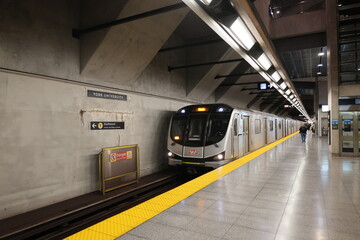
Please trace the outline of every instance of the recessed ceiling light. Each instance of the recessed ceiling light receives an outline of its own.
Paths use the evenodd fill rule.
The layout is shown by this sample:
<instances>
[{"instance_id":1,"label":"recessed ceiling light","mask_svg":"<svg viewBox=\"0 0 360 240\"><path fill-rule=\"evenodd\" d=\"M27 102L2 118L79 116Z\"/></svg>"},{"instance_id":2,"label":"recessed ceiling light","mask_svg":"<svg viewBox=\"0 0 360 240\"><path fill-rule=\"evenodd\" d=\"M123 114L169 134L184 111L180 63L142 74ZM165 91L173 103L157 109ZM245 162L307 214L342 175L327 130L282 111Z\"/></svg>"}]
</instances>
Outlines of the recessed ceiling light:
<instances>
[{"instance_id":1,"label":"recessed ceiling light","mask_svg":"<svg viewBox=\"0 0 360 240\"><path fill-rule=\"evenodd\" d=\"M321 72L317 72L317 75L321 75L323 73Z\"/></svg>"},{"instance_id":2,"label":"recessed ceiling light","mask_svg":"<svg viewBox=\"0 0 360 240\"><path fill-rule=\"evenodd\" d=\"M281 78L278 72L276 71L271 75L275 82L278 82Z\"/></svg>"},{"instance_id":3,"label":"recessed ceiling light","mask_svg":"<svg viewBox=\"0 0 360 240\"><path fill-rule=\"evenodd\" d=\"M268 58L265 53L262 53L257 60L258 61L260 66L266 71L270 68L272 64L271 63L269 59Z\"/></svg>"},{"instance_id":4,"label":"recessed ceiling light","mask_svg":"<svg viewBox=\"0 0 360 240\"><path fill-rule=\"evenodd\" d=\"M318 52L318 56L324 56L326 54L324 52L320 52L319 54Z\"/></svg>"},{"instance_id":5,"label":"recessed ceiling light","mask_svg":"<svg viewBox=\"0 0 360 240\"><path fill-rule=\"evenodd\" d=\"M280 88L284 90L286 87L285 81L284 83L283 81L280 85Z\"/></svg>"},{"instance_id":6,"label":"recessed ceiling light","mask_svg":"<svg viewBox=\"0 0 360 240\"><path fill-rule=\"evenodd\" d=\"M321 67L324 65L321 63L316 66Z\"/></svg>"},{"instance_id":7,"label":"recessed ceiling light","mask_svg":"<svg viewBox=\"0 0 360 240\"><path fill-rule=\"evenodd\" d=\"M232 24L230 27L230 28L232 32L236 37L242 46L245 50L249 51L255 43L256 41L246 26L242 20L238 17Z\"/></svg>"},{"instance_id":8,"label":"recessed ceiling light","mask_svg":"<svg viewBox=\"0 0 360 240\"><path fill-rule=\"evenodd\" d=\"M211 4L212 0L200 0L201 2L208 6L209 5Z\"/></svg>"}]
</instances>

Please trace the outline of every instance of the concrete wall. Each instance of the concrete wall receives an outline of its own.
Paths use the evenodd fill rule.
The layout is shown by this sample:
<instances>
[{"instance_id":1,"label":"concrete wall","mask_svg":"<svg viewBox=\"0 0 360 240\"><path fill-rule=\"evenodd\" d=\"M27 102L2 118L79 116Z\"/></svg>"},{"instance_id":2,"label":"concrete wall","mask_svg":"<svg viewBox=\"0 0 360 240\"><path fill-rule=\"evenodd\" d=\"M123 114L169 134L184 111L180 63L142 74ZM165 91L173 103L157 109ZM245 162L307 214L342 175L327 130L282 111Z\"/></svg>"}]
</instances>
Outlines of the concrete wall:
<instances>
[{"instance_id":1,"label":"concrete wall","mask_svg":"<svg viewBox=\"0 0 360 240\"><path fill-rule=\"evenodd\" d=\"M133 144L140 144L140 161L141 175L146 175L166 168L166 135L169 121L172 111L184 106L185 102L166 100L156 97L151 97L125 93L128 97L128 101L121 101L91 98L87 97L87 89L104 91L103 89L93 88L16 74L3 72L0 76L1 95L0 104L1 117L0 126L3 130L0 134L2 143L0 147L1 159L0 189L2 189L0 197L1 218L63 200L96 190L98 186L97 163L97 155L101 148ZM125 121L125 130L94 131L90 130L90 121Z\"/></svg>"},{"instance_id":2,"label":"concrete wall","mask_svg":"<svg viewBox=\"0 0 360 240\"><path fill-rule=\"evenodd\" d=\"M324 32L326 31L326 15L325 10L320 10L308 12L301 14L296 14L288 16L272 19L269 14L269 8L270 0L258 0L253 3L256 9L263 22L263 23L269 34L272 39L284 38L294 36L304 35L313 33Z\"/></svg>"},{"instance_id":3,"label":"concrete wall","mask_svg":"<svg viewBox=\"0 0 360 240\"><path fill-rule=\"evenodd\" d=\"M8 217L96 190L98 186L97 153L104 147L133 144L140 144L140 170L142 176L158 171L166 167L166 136L171 113L183 106L194 102L186 97L185 71L167 72L167 64L171 61L175 66L185 62L185 54L181 51L162 53L155 57L132 86L125 86L114 83L106 83L101 79L85 77L80 74L80 41L71 37L71 29L80 26L79 2L58 0L49 2L44 0L30 1L6 0L0 2L0 126L2 130L0 134L0 219ZM90 121L125 121L125 130L90 131ZM128 95L128 101L107 100L87 97L88 89Z\"/></svg>"},{"instance_id":4,"label":"concrete wall","mask_svg":"<svg viewBox=\"0 0 360 240\"><path fill-rule=\"evenodd\" d=\"M270 34L272 39L309 34L311 33L326 32L326 25L325 10L317 10L319 11L314 11L302 14L298 14L285 17L278 18L271 21L271 27Z\"/></svg>"}]
</instances>

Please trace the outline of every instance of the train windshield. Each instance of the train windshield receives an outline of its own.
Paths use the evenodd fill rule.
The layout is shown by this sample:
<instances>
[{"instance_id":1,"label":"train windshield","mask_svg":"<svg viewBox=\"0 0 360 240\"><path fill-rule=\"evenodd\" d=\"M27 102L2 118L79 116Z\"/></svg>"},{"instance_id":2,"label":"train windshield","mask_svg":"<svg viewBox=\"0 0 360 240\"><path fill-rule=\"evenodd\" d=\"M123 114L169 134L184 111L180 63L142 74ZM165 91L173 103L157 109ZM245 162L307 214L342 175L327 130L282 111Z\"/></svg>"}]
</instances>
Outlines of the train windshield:
<instances>
[{"instance_id":1,"label":"train windshield","mask_svg":"<svg viewBox=\"0 0 360 240\"><path fill-rule=\"evenodd\" d=\"M203 115L201 116L194 116L190 118L188 124L188 128L185 145L187 146L191 146L195 147L199 146L203 146L204 140L204 132L206 125L207 115Z\"/></svg>"},{"instance_id":2,"label":"train windshield","mask_svg":"<svg viewBox=\"0 0 360 240\"><path fill-rule=\"evenodd\" d=\"M177 116L174 116L172 122L170 135L172 140L180 144L184 144L185 146L198 147L209 145L216 143L222 140L226 134L230 118L230 115L211 115L205 114L203 115Z\"/></svg>"},{"instance_id":3,"label":"train windshield","mask_svg":"<svg viewBox=\"0 0 360 240\"><path fill-rule=\"evenodd\" d=\"M173 121L172 119L171 133L171 137L173 141L180 143L182 143L184 139L184 134L187 120L187 116L174 116Z\"/></svg>"},{"instance_id":4,"label":"train windshield","mask_svg":"<svg viewBox=\"0 0 360 240\"><path fill-rule=\"evenodd\" d=\"M210 145L218 142L222 140L224 137L226 133L227 129L229 123L230 115L226 115L228 116L211 116L209 120L208 130L207 132L206 141L205 145Z\"/></svg>"}]
</instances>

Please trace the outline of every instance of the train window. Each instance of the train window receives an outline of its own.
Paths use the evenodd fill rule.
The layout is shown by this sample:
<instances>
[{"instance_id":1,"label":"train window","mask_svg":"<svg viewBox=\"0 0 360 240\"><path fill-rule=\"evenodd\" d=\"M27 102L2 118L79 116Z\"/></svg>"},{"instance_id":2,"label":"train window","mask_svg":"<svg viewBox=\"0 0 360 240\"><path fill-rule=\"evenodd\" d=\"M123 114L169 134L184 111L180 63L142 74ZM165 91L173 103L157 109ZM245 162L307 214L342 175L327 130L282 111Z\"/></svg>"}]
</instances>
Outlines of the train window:
<instances>
[{"instance_id":1,"label":"train window","mask_svg":"<svg viewBox=\"0 0 360 240\"><path fill-rule=\"evenodd\" d=\"M204 132L207 116L197 116L189 119L189 123L188 127L186 143L185 145L190 146L202 146L203 144Z\"/></svg>"},{"instance_id":2,"label":"train window","mask_svg":"<svg viewBox=\"0 0 360 240\"><path fill-rule=\"evenodd\" d=\"M173 141L178 142L182 142L184 138L184 132L186 124L187 117L185 116L174 116L173 121L172 119L171 133L171 137Z\"/></svg>"},{"instance_id":3,"label":"train window","mask_svg":"<svg viewBox=\"0 0 360 240\"><path fill-rule=\"evenodd\" d=\"M218 142L222 140L224 137L226 133L227 129L229 123L230 115L226 116L211 116L209 120L208 127L208 129L206 139L206 145L210 145Z\"/></svg>"},{"instance_id":4,"label":"train window","mask_svg":"<svg viewBox=\"0 0 360 240\"><path fill-rule=\"evenodd\" d=\"M273 121L271 120L270 119L269 124L270 131L273 131Z\"/></svg>"},{"instance_id":5,"label":"train window","mask_svg":"<svg viewBox=\"0 0 360 240\"><path fill-rule=\"evenodd\" d=\"M237 125L237 121L239 120L235 119L234 120L234 136L237 136L238 135L237 130L238 130Z\"/></svg>"},{"instance_id":6,"label":"train window","mask_svg":"<svg viewBox=\"0 0 360 240\"><path fill-rule=\"evenodd\" d=\"M259 119L255 119L255 134L260 134L261 132L261 120Z\"/></svg>"}]
</instances>

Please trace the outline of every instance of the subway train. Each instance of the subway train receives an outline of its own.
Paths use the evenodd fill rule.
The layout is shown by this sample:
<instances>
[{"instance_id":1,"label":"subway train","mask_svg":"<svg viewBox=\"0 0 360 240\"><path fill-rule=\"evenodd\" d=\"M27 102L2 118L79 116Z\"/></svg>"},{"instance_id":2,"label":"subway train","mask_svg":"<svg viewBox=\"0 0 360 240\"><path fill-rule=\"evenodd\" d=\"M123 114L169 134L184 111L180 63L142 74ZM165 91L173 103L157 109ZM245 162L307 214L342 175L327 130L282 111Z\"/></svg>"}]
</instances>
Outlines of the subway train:
<instances>
[{"instance_id":1,"label":"subway train","mask_svg":"<svg viewBox=\"0 0 360 240\"><path fill-rule=\"evenodd\" d=\"M247 110L236 109L226 104L205 104L203 105L192 105L186 106L178 110L172 117L168 133L168 140L167 144L168 152L168 164L172 166L184 166L191 172L195 171L200 168L217 168L263 146L295 132L298 130L302 122L291 119L279 117L271 114Z\"/></svg>"}]
</instances>

